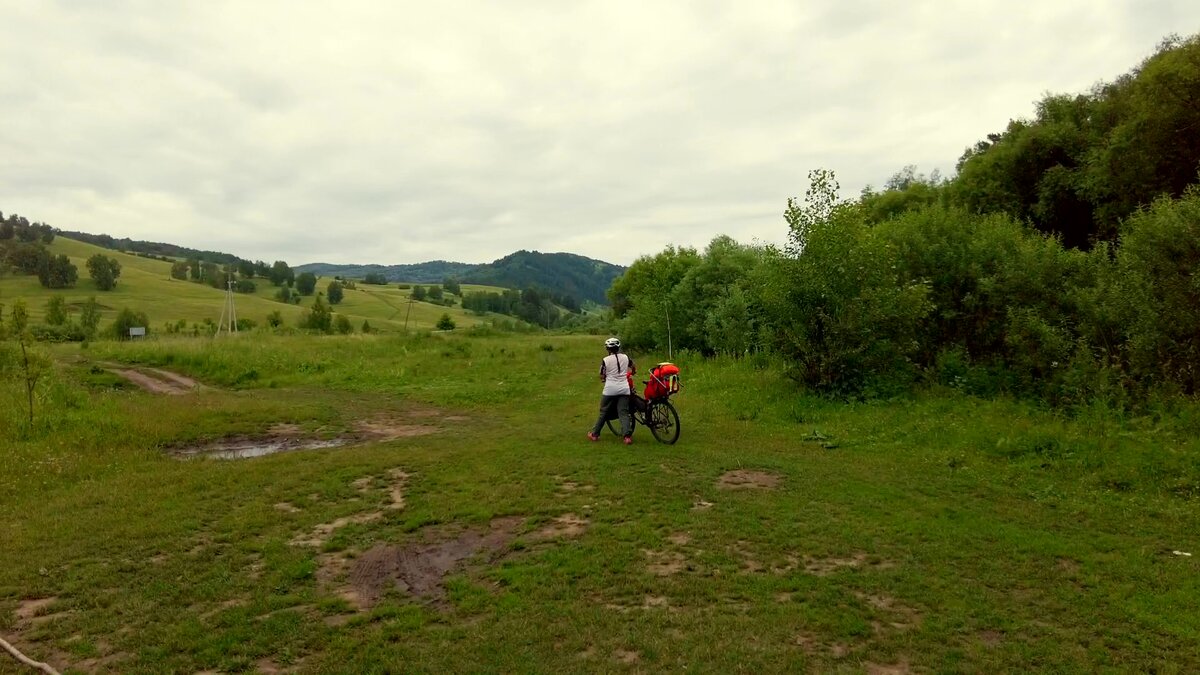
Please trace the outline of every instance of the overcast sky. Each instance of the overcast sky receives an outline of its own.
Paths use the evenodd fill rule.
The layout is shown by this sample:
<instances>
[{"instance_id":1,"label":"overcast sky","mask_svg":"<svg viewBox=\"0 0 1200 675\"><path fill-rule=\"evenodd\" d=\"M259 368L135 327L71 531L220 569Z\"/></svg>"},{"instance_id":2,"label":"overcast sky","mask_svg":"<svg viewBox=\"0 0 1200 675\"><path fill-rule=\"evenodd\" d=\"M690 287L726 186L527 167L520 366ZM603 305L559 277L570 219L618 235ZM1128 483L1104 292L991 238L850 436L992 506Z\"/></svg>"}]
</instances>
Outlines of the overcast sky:
<instances>
[{"instance_id":1,"label":"overcast sky","mask_svg":"<svg viewBox=\"0 0 1200 675\"><path fill-rule=\"evenodd\" d=\"M487 262L521 248L573 252L622 264L671 244L702 246L722 232L743 241L782 241L786 228L781 215L787 196L802 195L810 168L834 169L848 197L911 164L949 174L965 147L1031 111L1044 92L1077 92L1126 72L1149 54L1166 34L1200 31L1200 3L1195 0L996 0L923 2L623 1L392 2L0 0L0 209L69 229L175 243L267 260L402 263L436 259Z\"/></svg>"}]
</instances>

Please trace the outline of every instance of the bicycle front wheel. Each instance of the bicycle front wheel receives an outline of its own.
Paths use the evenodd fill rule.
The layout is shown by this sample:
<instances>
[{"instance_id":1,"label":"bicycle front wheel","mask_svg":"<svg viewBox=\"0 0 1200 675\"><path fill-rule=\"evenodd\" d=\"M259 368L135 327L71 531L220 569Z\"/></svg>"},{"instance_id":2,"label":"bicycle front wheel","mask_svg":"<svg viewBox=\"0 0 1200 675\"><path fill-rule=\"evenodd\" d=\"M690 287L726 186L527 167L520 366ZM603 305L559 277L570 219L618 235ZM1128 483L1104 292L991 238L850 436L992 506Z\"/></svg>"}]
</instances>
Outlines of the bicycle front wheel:
<instances>
[{"instance_id":1,"label":"bicycle front wheel","mask_svg":"<svg viewBox=\"0 0 1200 675\"><path fill-rule=\"evenodd\" d=\"M669 400L651 402L647 412L647 425L656 439L665 444L673 444L678 440L680 433L680 423L678 413Z\"/></svg>"}]
</instances>

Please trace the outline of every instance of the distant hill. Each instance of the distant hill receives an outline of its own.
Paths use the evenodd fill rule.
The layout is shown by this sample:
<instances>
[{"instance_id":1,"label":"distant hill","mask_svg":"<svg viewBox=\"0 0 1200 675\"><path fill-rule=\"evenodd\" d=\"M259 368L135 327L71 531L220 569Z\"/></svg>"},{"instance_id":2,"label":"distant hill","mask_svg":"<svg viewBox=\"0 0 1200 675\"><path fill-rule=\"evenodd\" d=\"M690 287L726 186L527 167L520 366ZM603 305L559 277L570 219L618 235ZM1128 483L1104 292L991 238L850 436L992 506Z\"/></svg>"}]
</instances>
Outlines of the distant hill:
<instances>
[{"instance_id":1,"label":"distant hill","mask_svg":"<svg viewBox=\"0 0 1200 675\"><path fill-rule=\"evenodd\" d=\"M294 266L296 273L311 272L320 277L335 276L360 279L369 274L382 274L391 282L438 283L450 276L463 283L521 289L532 287L543 289L559 296L569 296L581 303L589 301L604 305L608 303L606 294L613 281L626 271L624 267L570 253L543 253L536 251L521 250L487 264L472 264L440 260L401 265L312 263ZM232 254L190 248L167 243L117 238L108 235L56 230L60 236L108 249L132 253L145 257L198 260L233 265L251 262Z\"/></svg>"},{"instance_id":2,"label":"distant hill","mask_svg":"<svg viewBox=\"0 0 1200 675\"><path fill-rule=\"evenodd\" d=\"M516 288L536 287L547 289L557 294L573 296L581 301L589 300L601 304L608 304L606 293L615 279L625 272L624 267L570 253L542 253L535 251L520 250L488 265L481 266L463 277L462 282Z\"/></svg>"},{"instance_id":3,"label":"distant hill","mask_svg":"<svg viewBox=\"0 0 1200 675\"><path fill-rule=\"evenodd\" d=\"M75 231L57 230L60 236L112 250L148 255L184 259L194 259L222 264L236 264L244 260L235 255L221 252L195 249L162 242L155 242L125 238L115 238L106 234L94 234Z\"/></svg>"},{"instance_id":4,"label":"distant hill","mask_svg":"<svg viewBox=\"0 0 1200 675\"><path fill-rule=\"evenodd\" d=\"M626 271L624 267L569 253L549 253L521 250L488 264L474 265L440 260L410 265L342 265L315 263L296 266L297 272L311 272L323 276L364 277L369 273L382 273L390 281L403 281L421 283L437 283L448 277L455 277L462 283L496 286L518 289L533 287L546 289L560 295L569 295L579 300L607 304L606 292L614 280Z\"/></svg>"},{"instance_id":5,"label":"distant hill","mask_svg":"<svg viewBox=\"0 0 1200 675\"><path fill-rule=\"evenodd\" d=\"M361 279L370 274L382 274L390 281L403 281L421 283L439 283L447 277L453 277L463 280L465 276L482 265L438 260L415 264L400 264L396 265L309 263L294 267L297 273L311 272L319 276L339 276L347 278Z\"/></svg>"}]
</instances>

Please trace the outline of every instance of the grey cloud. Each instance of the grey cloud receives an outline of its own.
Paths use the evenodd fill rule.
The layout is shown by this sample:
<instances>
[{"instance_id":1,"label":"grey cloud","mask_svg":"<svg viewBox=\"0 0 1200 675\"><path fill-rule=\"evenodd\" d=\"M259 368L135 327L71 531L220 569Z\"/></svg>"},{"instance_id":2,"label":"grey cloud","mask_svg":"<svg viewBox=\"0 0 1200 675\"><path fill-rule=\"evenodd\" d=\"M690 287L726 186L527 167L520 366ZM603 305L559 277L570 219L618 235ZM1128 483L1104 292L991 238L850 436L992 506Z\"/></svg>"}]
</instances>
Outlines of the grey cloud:
<instances>
[{"instance_id":1,"label":"grey cloud","mask_svg":"<svg viewBox=\"0 0 1200 675\"><path fill-rule=\"evenodd\" d=\"M1170 31L1200 24L1200 8L1186 2L935 3L839 2L555 3L447 3L416 5L348 0L336 3L245 2L161 3L129 2L21 3L0 8L10 38L0 44L0 97L21 103L0 108L0 207L67 228L170 241L270 260L394 263L434 258L487 261L519 248L573 251L622 263L670 244L703 246L716 234L779 242L785 235L780 213L787 197L801 194L810 168L835 168L847 196L911 163L948 174L964 148L1014 117L1032 114L1032 103L1046 91L1076 91L1129 70Z\"/></svg>"}]
</instances>

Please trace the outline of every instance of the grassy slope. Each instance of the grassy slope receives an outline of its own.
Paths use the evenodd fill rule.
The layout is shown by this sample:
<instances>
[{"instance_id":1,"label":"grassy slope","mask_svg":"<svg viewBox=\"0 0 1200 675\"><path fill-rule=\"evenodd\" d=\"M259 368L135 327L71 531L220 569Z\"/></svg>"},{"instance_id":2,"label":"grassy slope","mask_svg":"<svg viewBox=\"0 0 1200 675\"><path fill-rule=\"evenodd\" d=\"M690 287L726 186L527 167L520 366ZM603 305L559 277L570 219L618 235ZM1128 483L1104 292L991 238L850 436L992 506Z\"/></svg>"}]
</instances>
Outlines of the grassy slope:
<instances>
[{"instance_id":1,"label":"grassy slope","mask_svg":"<svg viewBox=\"0 0 1200 675\"><path fill-rule=\"evenodd\" d=\"M0 278L0 302L9 303L16 298L24 298L35 322L42 318L46 301L54 294L62 294L69 304L82 303L91 295L106 308L101 315L105 323L123 306L146 312L153 330L160 330L163 324L183 319L190 324L209 318L216 322L220 317L225 292L203 285L171 279L169 263L112 251L58 236L50 247L52 253L68 255L79 270L80 278L74 289L52 290L41 287L36 277L10 276ZM349 316L356 331L366 319L377 329L398 331L404 324L404 304L408 292L399 290L395 285L384 287L360 285L357 291L346 291L343 303L334 309ZM268 312L279 311L284 315L285 325L295 325L304 311L302 306L288 305L272 300L277 288L257 279L258 287L256 294L235 296L238 318L249 318L263 326ZM447 308L424 303L414 303L409 328L431 330L443 313L449 313L459 326L471 326L483 320L458 308ZM108 292L99 292L87 274L86 259L98 252L118 260L123 268L116 288ZM317 289L324 291L330 279L321 279ZM305 298L303 306L311 305L311 298Z\"/></svg>"},{"instance_id":2,"label":"grassy slope","mask_svg":"<svg viewBox=\"0 0 1200 675\"><path fill-rule=\"evenodd\" d=\"M659 446L641 430L633 447L582 439L595 411L595 338L307 338L96 345L83 356L164 365L234 389L173 398L57 386L49 396L59 411L39 441L18 441L9 409L0 486L0 634L14 634L10 612L21 598L57 596L56 617L19 634L34 654L58 652L73 661L113 652L112 673L252 672L263 657L305 673L698 671L721 672L869 671L875 665L943 672L1194 672L1200 669L1197 559L1171 555L1172 548L1199 553L1200 415L1194 407L1154 419L1117 422L1102 414L1071 422L1017 404L944 396L843 406L798 395L770 370L684 357L683 437L677 446ZM320 523L378 508L384 494L359 492L351 483L398 467L409 473L405 509L337 531L326 552L420 539L422 527L479 525L500 514L528 516L527 529L567 512L587 516L589 529L581 536L545 545L521 539L505 560L451 576L445 609L392 594L368 613L333 626L320 619L345 613L346 604L321 583L318 553L286 543ZM363 417L401 413L417 403L469 417L435 435L359 447L291 453L240 462L175 461L155 448L184 440L253 432L284 421L332 433ZM783 478L776 490L724 491L714 486L722 472L740 468L766 470ZM656 573L662 559L685 563L675 574ZM86 363L66 368L67 378L86 378ZM274 508L280 501L300 506L295 514ZM822 562L830 567L823 576L804 569ZM0 673L18 672L0 659Z\"/></svg>"}]
</instances>

